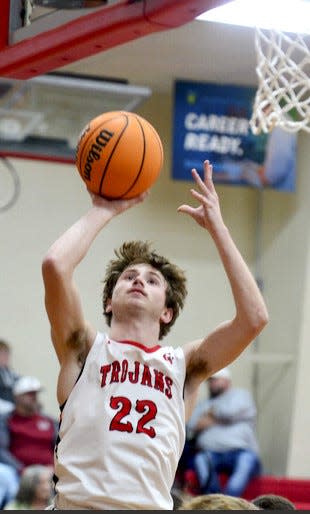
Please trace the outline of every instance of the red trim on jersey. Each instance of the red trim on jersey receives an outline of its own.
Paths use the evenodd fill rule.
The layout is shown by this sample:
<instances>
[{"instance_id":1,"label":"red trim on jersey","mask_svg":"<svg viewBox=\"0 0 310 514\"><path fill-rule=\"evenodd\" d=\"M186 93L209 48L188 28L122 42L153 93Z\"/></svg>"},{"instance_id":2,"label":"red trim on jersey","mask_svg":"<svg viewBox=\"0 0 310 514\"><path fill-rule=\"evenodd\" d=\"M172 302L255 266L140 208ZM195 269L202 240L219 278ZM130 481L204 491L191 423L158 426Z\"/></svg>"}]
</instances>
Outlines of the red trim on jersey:
<instances>
[{"instance_id":1,"label":"red trim on jersey","mask_svg":"<svg viewBox=\"0 0 310 514\"><path fill-rule=\"evenodd\" d=\"M129 344L137 347L148 353L151 353L156 351L162 347L159 345L157 345L153 347L148 347L139 342L128 340L119 340L121 341L116 341L114 342L125 344Z\"/></svg>"}]
</instances>

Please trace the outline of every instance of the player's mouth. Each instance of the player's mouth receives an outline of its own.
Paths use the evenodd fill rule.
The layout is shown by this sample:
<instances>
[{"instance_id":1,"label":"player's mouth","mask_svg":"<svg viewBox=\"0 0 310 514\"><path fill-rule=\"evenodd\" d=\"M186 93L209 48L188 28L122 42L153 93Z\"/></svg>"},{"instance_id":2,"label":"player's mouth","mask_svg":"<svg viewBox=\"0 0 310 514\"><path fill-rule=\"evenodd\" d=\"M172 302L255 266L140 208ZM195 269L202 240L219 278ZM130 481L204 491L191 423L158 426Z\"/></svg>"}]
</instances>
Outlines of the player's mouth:
<instances>
[{"instance_id":1,"label":"player's mouth","mask_svg":"<svg viewBox=\"0 0 310 514\"><path fill-rule=\"evenodd\" d=\"M140 294L144 296L146 296L145 292L141 289L137 288L131 288L129 291L129 293L136 293Z\"/></svg>"}]
</instances>

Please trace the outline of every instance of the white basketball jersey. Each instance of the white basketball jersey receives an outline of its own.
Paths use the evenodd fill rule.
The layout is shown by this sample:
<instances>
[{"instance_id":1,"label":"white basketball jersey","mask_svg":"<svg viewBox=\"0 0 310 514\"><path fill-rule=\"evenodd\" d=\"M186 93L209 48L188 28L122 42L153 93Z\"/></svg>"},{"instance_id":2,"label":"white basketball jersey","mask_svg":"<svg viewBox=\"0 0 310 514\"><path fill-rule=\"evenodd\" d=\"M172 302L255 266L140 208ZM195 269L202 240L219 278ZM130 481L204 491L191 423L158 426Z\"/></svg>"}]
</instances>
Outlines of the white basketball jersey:
<instances>
[{"instance_id":1,"label":"white basketball jersey","mask_svg":"<svg viewBox=\"0 0 310 514\"><path fill-rule=\"evenodd\" d=\"M185 443L185 425L183 393L185 378L185 362L183 350L179 348L157 346L148 348L139 343L129 341L115 342L99 332L86 360L84 368L62 411L58 443L55 449L55 460L56 490L55 505L57 509L116 510L172 510L173 504L170 491L173 484L177 467Z\"/></svg>"}]
</instances>

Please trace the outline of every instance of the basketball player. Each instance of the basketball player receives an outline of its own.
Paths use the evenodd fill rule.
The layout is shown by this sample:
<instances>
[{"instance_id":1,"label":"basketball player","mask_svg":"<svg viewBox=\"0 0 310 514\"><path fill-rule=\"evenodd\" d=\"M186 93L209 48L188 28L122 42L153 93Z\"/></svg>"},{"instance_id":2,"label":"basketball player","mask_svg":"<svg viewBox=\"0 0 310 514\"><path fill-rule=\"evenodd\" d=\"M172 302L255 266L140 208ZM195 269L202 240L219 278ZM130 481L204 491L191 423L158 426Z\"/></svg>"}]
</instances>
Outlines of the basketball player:
<instances>
[{"instance_id":1,"label":"basketball player","mask_svg":"<svg viewBox=\"0 0 310 514\"><path fill-rule=\"evenodd\" d=\"M232 289L236 312L233 319L225 321L208 334L181 347L161 346L158 341L169 331L183 305L186 294L185 276L180 269L152 251L146 242L126 242L108 266L104 283L103 307L109 328L108 334L97 331L85 320L79 294L73 279L74 270L85 256L96 236L113 217L144 200L148 194L143 194L134 199L109 201L92 194L92 207L51 246L42 264L46 307L51 326L52 339L60 365L57 393L61 414L58 442L55 449L55 509L66 510L172 510L173 504L170 492L185 439L185 420L189 417L202 381L234 360L266 325L268 317L264 301L253 277L235 245L222 218L218 198L212 180L212 165L205 161L203 181L196 170L191 171L197 188L191 191L200 206L181 205L177 211L187 214L204 229L208 231L216 246Z\"/></svg>"}]
</instances>

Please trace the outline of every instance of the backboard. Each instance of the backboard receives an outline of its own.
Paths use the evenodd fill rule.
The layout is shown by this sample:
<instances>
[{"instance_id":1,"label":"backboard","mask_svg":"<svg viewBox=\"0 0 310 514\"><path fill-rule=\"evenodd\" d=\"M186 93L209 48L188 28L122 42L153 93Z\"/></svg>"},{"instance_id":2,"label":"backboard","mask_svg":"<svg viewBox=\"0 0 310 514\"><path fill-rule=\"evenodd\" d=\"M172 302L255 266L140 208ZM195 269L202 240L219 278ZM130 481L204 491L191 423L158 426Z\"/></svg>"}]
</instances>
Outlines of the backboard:
<instances>
[{"instance_id":1,"label":"backboard","mask_svg":"<svg viewBox=\"0 0 310 514\"><path fill-rule=\"evenodd\" d=\"M23 81L14 79L0 79L0 156L19 157L71 163L75 162L75 148L80 133L89 120L106 111L121 110L132 111L144 100L151 95L151 89L144 87L131 85L124 82L108 81L101 78L51 72L51 73Z\"/></svg>"},{"instance_id":2,"label":"backboard","mask_svg":"<svg viewBox=\"0 0 310 514\"><path fill-rule=\"evenodd\" d=\"M152 33L180 26L191 21L207 10L229 2L230 0L106 0L102 7L75 9L57 9L36 5L36 0L1 0L0 35L0 76L9 78L26 79L53 71L73 62L116 46Z\"/></svg>"}]
</instances>

